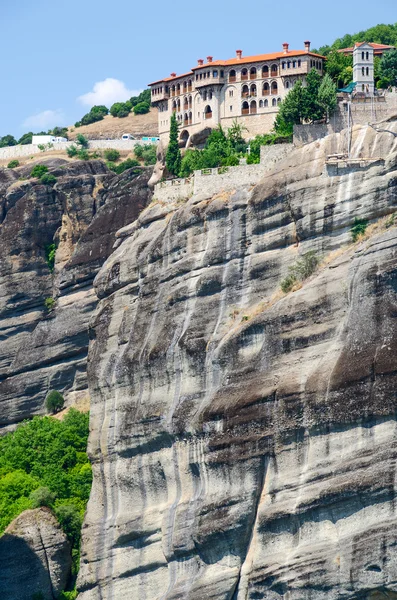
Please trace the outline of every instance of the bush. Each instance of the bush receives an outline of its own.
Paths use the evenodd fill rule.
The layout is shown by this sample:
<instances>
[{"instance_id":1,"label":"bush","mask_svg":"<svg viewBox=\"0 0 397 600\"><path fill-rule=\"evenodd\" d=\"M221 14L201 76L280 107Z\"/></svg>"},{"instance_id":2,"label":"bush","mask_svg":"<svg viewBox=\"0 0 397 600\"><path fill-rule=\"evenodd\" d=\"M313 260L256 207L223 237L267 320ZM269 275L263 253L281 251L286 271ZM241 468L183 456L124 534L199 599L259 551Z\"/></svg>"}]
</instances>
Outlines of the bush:
<instances>
[{"instance_id":1,"label":"bush","mask_svg":"<svg viewBox=\"0 0 397 600\"><path fill-rule=\"evenodd\" d=\"M289 292L296 283L304 280L311 276L316 270L320 262L320 257L313 251L309 251L303 255L294 265L289 268L289 274L280 284L282 291L285 293Z\"/></svg>"},{"instance_id":2,"label":"bush","mask_svg":"<svg viewBox=\"0 0 397 600\"><path fill-rule=\"evenodd\" d=\"M154 165L157 159L157 148L155 144L143 145L137 144L134 148L134 153L136 157L144 161L145 166Z\"/></svg>"},{"instance_id":3,"label":"bush","mask_svg":"<svg viewBox=\"0 0 397 600\"><path fill-rule=\"evenodd\" d=\"M90 111L85 115L84 115L78 125L88 125L95 122L102 120L109 112L109 110L106 106L102 105L98 105L92 107Z\"/></svg>"},{"instance_id":4,"label":"bush","mask_svg":"<svg viewBox=\"0 0 397 600\"><path fill-rule=\"evenodd\" d=\"M107 163L108 168L114 171L115 173L120 174L124 172L124 171L133 167L140 166L138 161L134 159L127 159L124 161L117 165L116 164L111 162Z\"/></svg>"},{"instance_id":5,"label":"bush","mask_svg":"<svg viewBox=\"0 0 397 600\"><path fill-rule=\"evenodd\" d=\"M82 124L81 121L77 121L76 123L75 121L74 127L78 128L81 127Z\"/></svg>"},{"instance_id":6,"label":"bush","mask_svg":"<svg viewBox=\"0 0 397 600\"><path fill-rule=\"evenodd\" d=\"M56 243L52 243L47 245L46 244L45 251L47 264L51 272L53 271L55 263L56 247Z\"/></svg>"},{"instance_id":7,"label":"bush","mask_svg":"<svg viewBox=\"0 0 397 600\"><path fill-rule=\"evenodd\" d=\"M42 506L51 507L55 501L56 497L56 493L52 492L47 486L42 486L31 492L29 497L31 501L32 508L37 508Z\"/></svg>"},{"instance_id":8,"label":"bush","mask_svg":"<svg viewBox=\"0 0 397 600\"><path fill-rule=\"evenodd\" d=\"M89 142L88 140L83 134L79 133L78 135L77 133L76 139L77 143L83 148L88 148L89 144Z\"/></svg>"},{"instance_id":9,"label":"bush","mask_svg":"<svg viewBox=\"0 0 397 600\"><path fill-rule=\"evenodd\" d=\"M104 153L105 159L109 161L117 161L120 157L120 153L118 150L114 149L108 149L104 151Z\"/></svg>"},{"instance_id":10,"label":"bush","mask_svg":"<svg viewBox=\"0 0 397 600\"><path fill-rule=\"evenodd\" d=\"M33 132L29 132L25 134L21 136L22 137L18 140L18 144L24 145L31 144L32 142L32 140Z\"/></svg>"},{"instance_id":11,"label":"bush","mask_svg":"<svg viewBox=\"0 0 397 600\"><path fill-rule=\"evenodd\" d=\"M78 151L77 147L75 145L71 145L73 146L68 147L66 151L69 157L74 157L77 155Z\"/></svg>"},{"instance_id":12,"label":"bush","mask_svg":"<svg viewBox=\"0 0 397 600\"><path fill-rule=\"evenodd\" d=\"M130 112L131 108L131 103L129 106L127 103L123 102L117 102L112 105L110 109L110 114L114 117L122 118L127 116Z\"/></svg>"},{"instance_id":13,"label":"bush","mask_svg":"<svg viewBox=\"0 0 397 600\"><path fill-rule=\"evenodd\" d=\"M51 312L55 307L56 301L53 297L49 297L44 300L45 309L46 308L48 312Z\"/></svg>"},{"instance_id":14,"label":"bush","mask_svg":"<svg viewBox=\"0 0 397 600\"><path fill-rule=\"evenodd\" d=\"M62 504L55 509L55 513L61 525L63 530L67 536L73 547L78 547L80 541L82 521L83 519L81 514L77 507L73 504Z\"/></svg>"},{"instance_id":15,"label":"bush","mask_svg":"<svg viewBox=\"0 0 397 600\"><path fill-rule=\"evenodd\" d=\"M8 163L7 167L11 169L18 167L20 164L18 160L14 159Z\"/></svg>"},{"instance_id":16,"label":"bush","mask_svg":"<svg viewBox=\"0 0 397 600\"><path fill-rule=\"evenodd\" d=\"M134 114L136 115L141 114L145 114L149 112L150 110L150 104L145 102L140 102L142 103L138 103L133 109Z\"/></svg>"},{"instance_id":17,"label":"bush","mask_svg":"<svg viewBox=\"0 0 397 600\"><path fill-rule=\"evenodd\" d=\"M30 177L37 178L41 178L44 174L48 172L48 167L44 165L40 164L37 164L32 170L30 174Z\"/></svg>"},{"instance_id":18,"label":"bush","mask_svg":"<svg viewBox=\"0 0 397 600\"><path fill-rule=\"evenodd\" d=\"M90 158L89 152L85 149L83 148L77 151L77 157L81 160L89 160Z\"/></svg>"},{"instance_id":19,"label":"bush","mask_svg":"<svg viewBox=\"0 0 397 600\"><path fill-rule=\"evenodd\" d=\"M368 225L368 221L367 219L357 218L356 216L353 226L351 227L352 241L355 242L357 241L358 237L364 234Z\"/></svg>"},{"instance_id":20,"label":"bush","mask_svg":"<svg viewBox=\"0 0 397 600\"><path fill-rule=\"evenodd\" d=\"M45 402L48 412L55 413L59 412L63 408L64 404L64 399L61 393L56 390L52 390L47 394Z\"/></svg>"},{"instance_id":21,"label":"bush","mask_svg":"<svg viewBox=\"0 0 397 600\"><path fill-rule=\"evenodd\" d=\"M44 173L40 178L41 183L45 185L53 185L57 182L57 178L53 175L48 173Z\"/></svg>"}]
</instances>

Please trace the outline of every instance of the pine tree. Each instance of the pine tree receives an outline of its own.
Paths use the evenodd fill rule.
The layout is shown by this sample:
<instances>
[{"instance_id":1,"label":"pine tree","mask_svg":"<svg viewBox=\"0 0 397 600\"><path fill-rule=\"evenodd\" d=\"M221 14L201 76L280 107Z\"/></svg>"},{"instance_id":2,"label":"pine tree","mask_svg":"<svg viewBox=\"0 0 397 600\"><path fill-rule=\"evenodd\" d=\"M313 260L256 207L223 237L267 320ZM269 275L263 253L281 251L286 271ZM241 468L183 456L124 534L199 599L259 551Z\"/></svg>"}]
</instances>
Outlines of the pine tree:
<instances>
[{"instance_id":1,"label":"pine tree","mask_svg":"<svg viewBox=\"0 0 397 600\"><path fill-rule=\"evenodd\" d=\"M169 173L173 175L178 176L181 168L181 154L178 141L178 124L176 119L176 115L174 112L171 117L170 128L170 134L169 143L166 155L166 166Z\"/></svg>"}]
</instances>

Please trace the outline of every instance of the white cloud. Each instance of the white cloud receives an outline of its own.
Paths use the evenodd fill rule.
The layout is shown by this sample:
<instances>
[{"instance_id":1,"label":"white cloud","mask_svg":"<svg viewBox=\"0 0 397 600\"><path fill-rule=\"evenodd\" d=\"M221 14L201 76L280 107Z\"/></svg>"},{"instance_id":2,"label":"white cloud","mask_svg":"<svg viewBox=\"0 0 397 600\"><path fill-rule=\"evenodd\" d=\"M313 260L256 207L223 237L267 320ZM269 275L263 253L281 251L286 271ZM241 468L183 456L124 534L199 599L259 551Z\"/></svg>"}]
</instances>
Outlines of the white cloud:
<instances>
[{"instance_id":1,"label":"white cloud","mask_svg":"<svg viewBox=\"0 0 397 600\"><path fill-rule=\"evenodd\" d=\"M56 110L46 110L39 113L31 116L25 119L22 125L24 128L36 130L46 130L50 128L55 126L59 126L65 124L65 116L62 110L58 109Z\"/></svg>"},{"instance_id":2,"label":"white cloud","mask_svg":"<svg viewBox=\"0 0 397 600\"><path fill-rule=\"evenodd\" d=\"M95 105L103 105L110 107L115 102L123 102L127 100L132 96L137 96L143 90L129 90L123 82L117 79L111 78L104 79L106 80L95 83L91 91L79 97L78 100L81 104L91 107Z\"/></svg>"}]
</instances>

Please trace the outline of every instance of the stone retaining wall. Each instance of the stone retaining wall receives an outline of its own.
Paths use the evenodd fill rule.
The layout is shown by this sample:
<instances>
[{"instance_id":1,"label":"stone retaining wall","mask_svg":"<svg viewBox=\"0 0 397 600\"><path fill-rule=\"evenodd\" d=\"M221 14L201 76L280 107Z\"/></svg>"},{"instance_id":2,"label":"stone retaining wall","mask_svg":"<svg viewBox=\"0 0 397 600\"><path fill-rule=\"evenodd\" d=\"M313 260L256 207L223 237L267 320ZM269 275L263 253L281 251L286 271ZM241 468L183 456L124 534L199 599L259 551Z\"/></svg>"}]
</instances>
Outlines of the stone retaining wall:
<instances>
[{"instance_id":1,"label":"stone retaining wall","mask_svg":"<svg viewBox=\"0 0 397 600\"><path fill-rule=\"evenodd\" d=\"M46 152L41 151L38 145L28 144L0 148L0 160L12 159L27 156L41 155L45 158ZM146 145L151 144L154 142L138 140L123 140L118 139L114 140L89 140L89 149L114 149L128 151L133 149L135 145L139 144ZM68 142L53 143L51 148L47 151L65 151L69 147L77 143L69 140Z\"/></svg>"}]
</instances>

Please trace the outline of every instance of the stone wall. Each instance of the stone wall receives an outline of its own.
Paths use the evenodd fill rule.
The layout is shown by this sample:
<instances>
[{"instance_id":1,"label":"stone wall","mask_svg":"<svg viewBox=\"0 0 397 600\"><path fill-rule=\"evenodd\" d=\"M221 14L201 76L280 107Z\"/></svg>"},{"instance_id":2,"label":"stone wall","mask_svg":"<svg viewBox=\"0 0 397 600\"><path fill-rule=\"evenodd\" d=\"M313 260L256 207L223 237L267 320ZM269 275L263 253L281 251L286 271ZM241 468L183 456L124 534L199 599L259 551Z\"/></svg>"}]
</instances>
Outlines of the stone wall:
<instances>
[{"instance_id":1,"label":"stone wall","mask_svg":"<svg viewBox=\"0 0 397 600\"><path fill-rule=\"evenodd\" d=\"M0 160L12 159L27 156L32 156L39 154L44 156L47 153L41 151L38 145L28 144L0 148ZM113 140L89 140L89 149L107 149L109 148L128 151L133 149L135 145L140 144L144 145L153 143L140 140L127 140L115 139ZM49 151L66 151L68 147L73 146L75 142L70 141L68 142L61 142L53 144Z\"/></svg>"},{"instance_id":2,"label":"stone wall","mask_svg":"<svg viewBox=\"0 0 397 600\"><path fill-rule=\"evenodd\" d=\"M193 177L186 179L178 179L162 182L156 185L154 191L154 199L163 202L171 202L179 200L185 200L194 194L216 194L225 191L231 191L239 187L249 187L257 184L267 172L273 168L276 163L287 155L294 149L294 144L281 144L270 146L261 146L261 160L260 164L244 165L229 167L222 167L211 169L206 169L195 171Z\"/></svg>"},{"instance_id":3,"label":"stone wall","mask_svg":"<svg viewBox=\"0 0 397 600\"><path fill-rule=\"evenodd\" d=\"M379 97L376 101L372 102L370 98L366 98L361 101L357 98L351 104L351 125L365 125L378 122L386 119L397 113L397 87L390 92L386 92L385 96ZM339 133L348 127L348 109L346 101L341 100L334 114L332 115L328 124L294 125L294 145L298 147L325 137L332 133Z\"/></svg>"}]
</instances>

